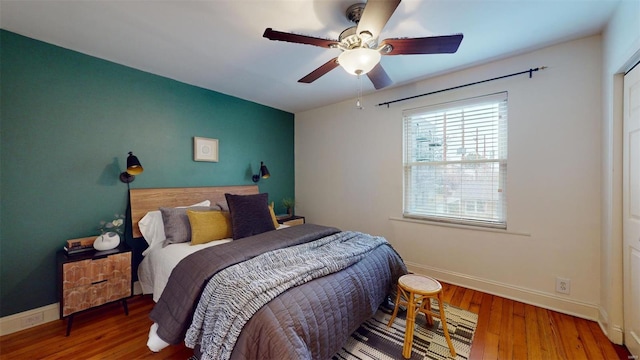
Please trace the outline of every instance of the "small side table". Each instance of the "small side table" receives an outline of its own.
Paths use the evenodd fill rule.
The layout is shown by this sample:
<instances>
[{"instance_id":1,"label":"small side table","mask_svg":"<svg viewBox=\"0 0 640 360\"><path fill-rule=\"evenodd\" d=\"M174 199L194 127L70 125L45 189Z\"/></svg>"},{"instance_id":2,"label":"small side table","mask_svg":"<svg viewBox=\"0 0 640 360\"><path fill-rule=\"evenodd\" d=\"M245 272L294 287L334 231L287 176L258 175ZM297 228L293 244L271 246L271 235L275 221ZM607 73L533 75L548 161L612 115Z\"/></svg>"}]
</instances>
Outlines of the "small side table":
<instances>
[{"instance_id":1,"label":"small side table","mask_svg":"<svg viewBox=\"0 0 640 360\"><path fill-rule=\"evenodd\" d=\"M450 350L451 355L455 358L456 354L448 331L442 298L442 285L435 279L426 276L414 274L408 274L400 277L398 281L398 289L395 303L395 307L388 325L390 327L396 316L400 305L407 305L407 311L405 337L403 349L403 357L407 359L411 358L411 352L416 314L420 312L424 313L429 324L433 325L433 315L440 317L445 337ZM436 313L431 310L431 298L436 299L439 304L439 313Z\"/></svg>"},{"instance_id":2,"label":"small side table","mask_svg":"<svg viewBox=\"0 0 640 360\"><path fill-rule=\"evenodd\" d=\"M277 219L278 223L285 225L291 226L300 225L305 223L305 217L303 216L291 215L293 216L278 217Z\"/></svg>"},{"instance_id":3,"label":"small side table","mask_svg":"<svg viewBox=\"0 0 640 360\"><path fill-rule=\"evenodd\" d=\"M57 257L59 280L60 318L68 317L66 336L69 336L74 316L77 313L109 303L121 301L126 315L128 315L128 309L126 299L132 295L132 249L121 243L118 248L105 251L97 251L93 250L74 255L69 255L63 250L59 251Z\"/></svg>"}]
</instances>

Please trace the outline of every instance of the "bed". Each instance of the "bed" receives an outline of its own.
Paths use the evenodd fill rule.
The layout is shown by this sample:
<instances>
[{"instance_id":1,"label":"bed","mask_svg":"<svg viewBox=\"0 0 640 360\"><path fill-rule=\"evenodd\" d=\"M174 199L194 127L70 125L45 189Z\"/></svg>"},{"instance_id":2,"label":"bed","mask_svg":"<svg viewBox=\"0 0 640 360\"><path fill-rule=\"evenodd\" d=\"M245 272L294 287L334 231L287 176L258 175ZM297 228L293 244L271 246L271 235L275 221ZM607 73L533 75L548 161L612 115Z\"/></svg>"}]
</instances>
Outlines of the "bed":
<instances>
[{"instance_id":1,"label":"bed","mask_svg":"<svg viewBox=\"0 0 640 360\"><path fill-rule=\"evenodd\" d=\"M153 323L147 344L152 351L160 351L167 346L183 342L194 349L195 356L201 359L330 359L344 344L361 323L369 319L394 290L397 279L408 271L402 260L384 238L315 224L306 224L290 227L278 226L273 210L267 203L268 194L259 194L258 186L246 186L148 189L130 189L133 237L143 237L149 243L137 272L144 293L151 293L156 304L150 314ZM191 241L176 241L170 214L179 214L184 225L186 211L191 233ZM210 241L203 241L202 223L215 235ZM168 231L161 235L160 227ZM159 214L162 226L157 223Z\"/></svg>"}]
</instances>

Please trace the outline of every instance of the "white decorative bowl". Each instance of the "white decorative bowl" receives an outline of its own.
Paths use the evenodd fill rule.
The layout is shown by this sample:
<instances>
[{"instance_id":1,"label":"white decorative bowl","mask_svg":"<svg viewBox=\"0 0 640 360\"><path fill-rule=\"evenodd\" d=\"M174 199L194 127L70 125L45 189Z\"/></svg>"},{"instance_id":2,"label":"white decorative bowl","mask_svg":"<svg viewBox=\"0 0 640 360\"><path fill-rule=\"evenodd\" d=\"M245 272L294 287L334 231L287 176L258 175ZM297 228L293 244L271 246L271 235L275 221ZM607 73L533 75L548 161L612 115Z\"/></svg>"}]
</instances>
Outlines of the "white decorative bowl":
<instances>
[{"instance_id":1,"label":"white decorative bowl","mask_svg":"<svg viewBox=\"0 0 640 360\"><path fill-rule=\"evenodd\" d=\"M113 249L117 247L120 243L120 237L117 233L113 232L108 232L97 237L94 242L93 246L96 250L101 251Z\"/></svg>"}]
</instances>

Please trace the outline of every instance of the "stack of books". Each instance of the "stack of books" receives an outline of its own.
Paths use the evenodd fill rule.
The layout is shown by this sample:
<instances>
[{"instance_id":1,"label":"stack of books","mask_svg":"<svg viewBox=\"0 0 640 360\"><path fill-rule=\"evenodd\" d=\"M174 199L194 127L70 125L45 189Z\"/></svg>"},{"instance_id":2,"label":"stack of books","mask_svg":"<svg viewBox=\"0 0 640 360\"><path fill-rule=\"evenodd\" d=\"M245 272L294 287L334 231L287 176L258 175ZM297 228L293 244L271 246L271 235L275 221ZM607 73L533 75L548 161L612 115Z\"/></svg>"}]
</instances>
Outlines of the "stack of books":
<instances>
[{"instance_id":1,"label":"stack of books","mask_svg":"<svg viewBox=\"0 0 640 360\"><path fill-rule=\"evenodd\" d=\"M64 249L67 254L72 255L94 250L93 244L97 236L92 236L94 237L89 237L73 239L67 240Z\"/></svg>"}]
</instances>

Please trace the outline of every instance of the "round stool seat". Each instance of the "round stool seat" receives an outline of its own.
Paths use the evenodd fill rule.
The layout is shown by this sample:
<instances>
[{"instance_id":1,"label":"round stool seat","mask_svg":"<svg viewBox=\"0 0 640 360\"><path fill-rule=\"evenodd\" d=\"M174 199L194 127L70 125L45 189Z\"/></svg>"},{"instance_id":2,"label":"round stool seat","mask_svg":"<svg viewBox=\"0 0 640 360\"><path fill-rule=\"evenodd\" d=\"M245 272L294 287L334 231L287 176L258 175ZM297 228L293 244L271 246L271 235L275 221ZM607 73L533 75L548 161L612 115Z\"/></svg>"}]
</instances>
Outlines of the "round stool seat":
<instances>
[{"instance_id":1,"label":"round stool seat","mask_svg":"<svg viewBox=\"0 0 640 360\"><path fill-rule=\"evenodd\" d=\"M434 294L440 292L442 289L442 285L436 280L430 277L422 275L411 274L407 274L400 277L397 283L401 286L406 290L410 291L417 294L426 295Z\"/></svg>"},{"instance_id":2,"label":"round stool seat","mask_svg":"<svg viewBox=\"0 0 640 360\"><path fill-rule=\"evenodd\" d=\"M400 306L404 304L407 308L405 336L402 355L406 359L411 358L413 337L415 322L416 313L424 313L428 324L433 325L433 315L440 317L443 330L450 352L451 356L456 357L456 353L448 331L444 309L442 290L443 290L441 283L437 280L427 276L415 274L402 275L398 280L395 306L393 312L387 326L389 327L393 324L398 312ZM431 299L438 302L439 312L432 311L431 306Z\"/></svg>"}]
</instances>

